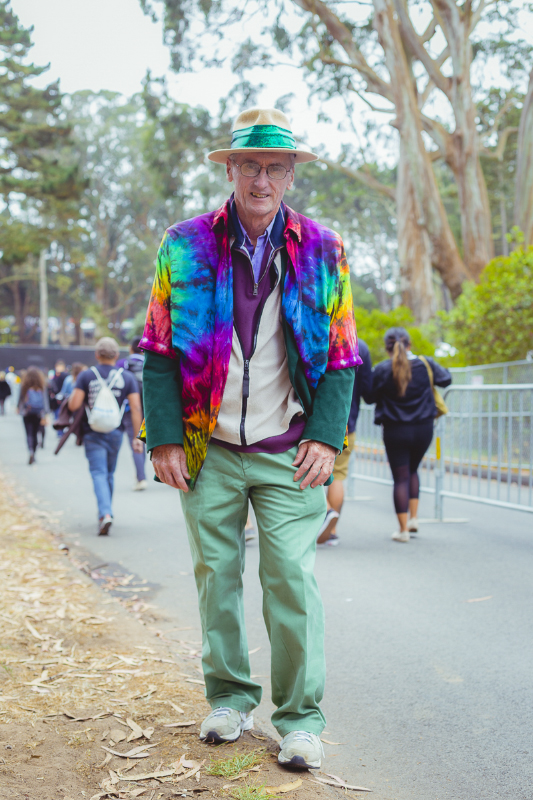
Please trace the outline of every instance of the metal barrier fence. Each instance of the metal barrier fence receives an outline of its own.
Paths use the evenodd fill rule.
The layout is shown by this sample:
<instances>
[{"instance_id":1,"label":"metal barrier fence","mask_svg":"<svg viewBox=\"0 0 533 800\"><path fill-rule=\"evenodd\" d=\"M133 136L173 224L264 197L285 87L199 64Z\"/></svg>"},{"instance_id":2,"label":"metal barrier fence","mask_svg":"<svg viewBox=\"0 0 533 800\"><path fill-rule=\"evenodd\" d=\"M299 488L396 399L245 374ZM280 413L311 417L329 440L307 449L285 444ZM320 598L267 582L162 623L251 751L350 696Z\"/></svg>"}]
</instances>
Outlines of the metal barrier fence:
<instances>
[{"instance_id":1,"label":"metal barrier fence","mask_svg":"<svg viewBox=\"0 0 533 800\"><path fill-rule=\"evenodd\" d=\"M422 462L419 473L421 491L433 494L435 499L435 518L443 521L443 501L445 497L463 499L508 508L533 512L533 384L518 384L475 386L451 386L443 392L449 413L438 420L433 442ZM359 479L392 485L389 467L381 436L381 427L373 424L374 408L362 404L358 421L356 443L350 464L348 496L355 497L355 481Z\"/></svg>"},{"instance_id":2,"label":"metal barrier fence","mask_svg":"<svg viewBox=\"0 0 533 800\"><path fill-rule=\"evenodd\" d=\"M521 360L523 361L506 362L484 365L480 365L457 368L451 368L450 371L452 373L454 386L460 385L507 384L526 384L533 383L533 360Z\"/></svg>"}]
</instances>

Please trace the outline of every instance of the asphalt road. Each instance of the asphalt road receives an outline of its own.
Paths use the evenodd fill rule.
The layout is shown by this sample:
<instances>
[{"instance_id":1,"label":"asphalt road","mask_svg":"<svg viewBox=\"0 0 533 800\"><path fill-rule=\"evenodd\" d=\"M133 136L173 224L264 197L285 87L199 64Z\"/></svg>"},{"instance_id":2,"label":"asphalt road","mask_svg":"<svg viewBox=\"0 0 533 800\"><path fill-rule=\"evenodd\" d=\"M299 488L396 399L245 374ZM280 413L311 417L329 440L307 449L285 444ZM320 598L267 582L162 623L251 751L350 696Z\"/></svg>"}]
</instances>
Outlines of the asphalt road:
<instances>
[{"instance_id":1,"label":"asphalt road","mask_svg":"<svg viewBox=\"0 0 533 800\"><path fill-rule=\"evenodd\" d=\"M390 542L394 521L389 487L359 482L359 500L346 504L339 530L341 546L319 550L317 557L317 573L326 607L328 677L324 707L328 722L324 739L340 744L326 744L325 770L372 789L375 800L519 800L533 798L533 638L532 633L533 515L456 501L446 501L446 516L470 518L467 524L424 524L418 538L407 545ZM67 538L92 552L96 561L119 563L157 586L156 601L178 628L193 626L185 635L191 643L199 640L196 594L186 536L177 491L154 483L144 493L133 493L133 466L127 442L122 447L116 477L115 522L109 539L95 536L95 503L84 453L71 442L57 458L52 455L52 434L36 465L29 468L20 418L0 417L0 467L43 509L62 512L60 524ZM261 613L261 593L257 576L258 548L254 543L248 548L245 588L249 642L253 672L265 687L265 699L256 713L257 722L266 729L271 708L268 689L269 649ZM421 516L431 516L431 499L421 499Z\"/></svg>"}]
</instances>

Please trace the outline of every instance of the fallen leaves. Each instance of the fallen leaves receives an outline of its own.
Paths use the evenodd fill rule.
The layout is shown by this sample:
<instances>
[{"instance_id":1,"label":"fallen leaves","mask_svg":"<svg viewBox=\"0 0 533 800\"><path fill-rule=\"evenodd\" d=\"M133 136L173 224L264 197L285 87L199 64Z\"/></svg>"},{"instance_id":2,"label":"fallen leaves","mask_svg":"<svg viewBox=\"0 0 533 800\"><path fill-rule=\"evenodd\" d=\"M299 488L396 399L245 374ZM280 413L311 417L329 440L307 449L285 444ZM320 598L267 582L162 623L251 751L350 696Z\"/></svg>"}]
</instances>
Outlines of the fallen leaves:
<instances>
[{"instance_id":1,"label":"fallen leaves","mask_svg":"<svg viewBox=\"0 0 533 800\"><path fill-rule=\"evenodd\" d=\"M146 751L152 748L157 746L155 743L150 745L145 745L134 748L125 753L120 752L106 747L102 745L102 749L116 756L123 758L142 758L149 757L150 754Z\"/></svg>"},{"instance_id":2,"label":"fallen leaves","mask_svg":"<svg viewBox=\"0 0 533 800\"><path fill-rule=\"evenodd\" d=\"M287 793L296 789L303 785L303 779L297 779L296 781L276 786L266 786L265 789L267 792L276 793Z\"/></svg>"},{"instance_id":3,"label":"fallen leaves","mask_svg":"<svg viewBox=\"0 0 533 800\"><path fill-rule=\"evenodd\" d=\"M327 773L323 773L333 780L329 780L319 777L321 776L317 776L310 782L315 783L323 784L346 790L366 792L372 792L372 790L368 788L351 785L347 784L344 780L335 775Z\"/></svg>"}]
</instances>

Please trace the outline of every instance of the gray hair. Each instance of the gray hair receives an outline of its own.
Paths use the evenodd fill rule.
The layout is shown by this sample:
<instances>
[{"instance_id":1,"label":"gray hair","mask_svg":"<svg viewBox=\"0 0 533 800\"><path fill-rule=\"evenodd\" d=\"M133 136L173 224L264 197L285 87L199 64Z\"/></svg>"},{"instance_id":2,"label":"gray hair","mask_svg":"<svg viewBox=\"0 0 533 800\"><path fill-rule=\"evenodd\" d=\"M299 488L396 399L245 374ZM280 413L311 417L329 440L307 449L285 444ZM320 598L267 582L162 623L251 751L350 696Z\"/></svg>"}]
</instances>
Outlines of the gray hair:
<instances>
[{"instance_id":1,"label":"gray hair","mask_svg":"<svg viewBox=\"0 0 533 800\"><path fill-rule=\"evenodd\" d=\"M111 337L101 337L96 344L95 353L97 357L106 360L117 360L120 354L119 348L117 342Z\"/></svg>"}]
</instances>

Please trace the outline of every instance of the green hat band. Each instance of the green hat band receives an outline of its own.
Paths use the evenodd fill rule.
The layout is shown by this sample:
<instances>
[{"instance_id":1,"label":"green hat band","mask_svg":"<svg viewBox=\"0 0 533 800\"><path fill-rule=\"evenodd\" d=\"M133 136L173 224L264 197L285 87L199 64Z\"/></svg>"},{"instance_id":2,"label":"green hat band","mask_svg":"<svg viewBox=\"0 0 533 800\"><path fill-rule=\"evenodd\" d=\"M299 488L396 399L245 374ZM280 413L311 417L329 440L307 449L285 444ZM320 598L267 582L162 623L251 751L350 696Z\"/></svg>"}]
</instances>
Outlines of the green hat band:
<instances>
[{"instance_id":1,"label":"green hat band","mask_svg":"<svg viewBox=\"0 0 533 800\"><path fill-rule=\"evenodd\" d=\"M296 149L295 141L291 131L274 125L257 125L238 130L233 132L231 144L231 149L244 148L278 149L279 148Z\"/></svg>"}]
</instances>

